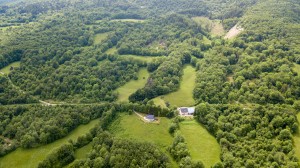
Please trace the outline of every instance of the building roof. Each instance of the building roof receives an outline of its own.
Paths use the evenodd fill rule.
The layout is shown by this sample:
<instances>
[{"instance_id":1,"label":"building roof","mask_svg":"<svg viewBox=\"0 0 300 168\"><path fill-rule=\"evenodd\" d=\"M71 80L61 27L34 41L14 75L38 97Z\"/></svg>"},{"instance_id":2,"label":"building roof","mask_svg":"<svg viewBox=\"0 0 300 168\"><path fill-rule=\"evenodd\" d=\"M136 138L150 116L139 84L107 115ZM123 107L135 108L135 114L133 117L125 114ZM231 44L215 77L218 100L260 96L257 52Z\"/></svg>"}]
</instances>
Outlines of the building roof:
<instances>
[{"instance_id":1,"label":"building roof","mask_svg":"<svg viewBox=\"0 0 300 168\"><path fill-rule=\"evenodd\" d=\"M195 112L195 107L181 107L180 110L181 113L189 113L190 114Z\"/></svg>"},{"instance_id":2,"label":"building roof","mask_svg":"<svg viewBox=\"0 0 300 168\"><path fill-rule=\"evenodd\" d=\"M148 115L147 114L146 119L155 119L154 115Z\"/></svg>"},{"instance_id":3,"label":"building roof","mask_svg":"<svg viewBox=\"0 0 300 168\"><path fill-rule=\"evenodd\" d=\"M187 113L188 112L188 108L184 107L183 107L181 108L180 109L181 113Z\"/></svg>"}]
</instances>

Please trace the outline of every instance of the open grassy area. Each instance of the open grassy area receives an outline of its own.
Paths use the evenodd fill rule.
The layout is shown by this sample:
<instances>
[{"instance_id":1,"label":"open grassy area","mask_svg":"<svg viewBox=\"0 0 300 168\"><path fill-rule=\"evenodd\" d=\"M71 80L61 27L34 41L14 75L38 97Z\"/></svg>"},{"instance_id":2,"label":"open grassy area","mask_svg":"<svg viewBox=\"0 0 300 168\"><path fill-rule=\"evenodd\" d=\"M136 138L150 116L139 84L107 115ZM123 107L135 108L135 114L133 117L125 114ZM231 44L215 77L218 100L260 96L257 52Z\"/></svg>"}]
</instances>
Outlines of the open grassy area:
<instances>
[{"instance_id":1,"label":"open grassy area","mask_svg":"<svg viewBox=\"0 0 300 168\"><path fill-rule=\"evenodd\" d=\"M207 30L211 32L210 33L214 36L221 36L225 34L225 31L222 24L220 20L211 20L207 17L193 17L192 20L193 20L198 24L200 25Z\"/></svg>"},{"instance_id":2,"label":"open grassy area","mask_svg":"<svg viewBox=\"0 0 300 168\"><path fill-rule=\"evenodd\" d=\"M116 46L115 46L111 48L106 51L105 53L110 54L116 54L117 52Z\"/></svg>"},{"instance_id":3,"label":"open grassy area","mask_svg":"<svg viewBox=\"0 0 300 168\"><path fill-rule=\"evenodd\" d=\"M142 68L138 73L138 80L132 80L127 83L121 87L116 90L119 93L118 102L127 101L128 101L129 96L134 93L137 89L144 87L144 86L146 83L149 76L149 74L146 68Z\"/></svg>"},{"instance_id":4,"label":"open grassy area","mask_svg":"<svg viewBox=\"0 0 300 168\"><path fill-rule=\"evenodd\" d=\"M83 135L87 133L91 129L96 126L97 123L99 123L99 119L97 119L92 121L85 125L80 126L70 133L65 137L47 145L41 146L37 148L30 149L26 149L18 148L17 150L10 153L1 158L0 159L0 167L3 168L30 168L37 167L38 163L46 158L47 155L56 148L68 142L68 140L76 140L78 137Z\"/></svg>"},{"instance_id":5,"label":"open grassy area","mask_svg":"<svg viewBox=\"0 0 300 168\"><path fill-rule=\"evenodd\" d=\"M121 114L118 119L116 119L110 127L109 129L111 133L112 133L117 137L123 138L132 139L142 142L144 141L152 143L159 146L163 152L167 153L166 148L172 144L173 138L168 132L168 129L172 121L168 119L163 117L159 118L160 119L160 123L159 124L147 123L143 122L136 114L129 115L123 114ZM169 155L171 162L171 167L178 167L176 163L172 160L170 156Z\"/></svg>"},{"instance_id":6,"label":"open grassy area","mask_svg":"<svg viewBox=\"0 0 300 168\"><path fill-rule=\"evenodd\" d=\"M300 158L300 134L298 131L298 133L294 135L293 140L294 140L295 154L297 158ZM297 116L297 120L300 121L300 113L298 113ZM300 124L298 129L300 130Z\"/></svg>"},{"instance_id":7,"label":"open grassy area","mask_svg":"<svg viewBox=\"0 0 300 168\"><path fill-rule=\"evenodd\" d=\"M93 44L95 44L93 45L99 44L108 37L110 33L108 32L104 33L100 33L95 35Z\"/></svg>"},{"instance_id":8,"label":"open grassy area","mask_svg":"<svg viewBox=\"0 0 300 168\"><path fill-rule=\"evenodd\" d=\"M150 62L157 58L161 58L159 57L150 56L146 56L132 55L120 55L120 57L123 57L130 58L146 62Z\"/></svg>"},{"instance_id":9,"label":"open grassy area","mask_svg":"<svg viewBox=\"0 0 300 168\"><path fill-rule=\"evenodd\" d=\"M12 67L16 68L14 67L19 67L20 65L20 61L16 62L14 62L6 66L0 70L0 72L7 74L11 73L10 72L10 68Z\"/></svg>"},{"instance_id":10,"label":"open grassy area","mask_svg":"<svg viewBox=\"0 0 300 168\"><path fill-rule=\"evenodd\" d=\"M169 102L171 105L176 106L192 106L195 104L195 100L193 98L193 90L195 86L196 72L194 68L190 65L186 66L185 66L183 71L184 73L182 79L180 83L180 87L178 91L162 96L156 97L158 98L153 99L154 103L157 102L163 102L161 101ZM157 99L161 99L162 100L157 100Z\"/></svg>"},{"instance_id":11,"label":"open grassy area","mask_svg":"<svg viewBox=\"0 0 300 168\"><path fill-rule=\"evenodd\" d=\"M203 162L205 166L206 167L210 167L214 165L215 163L220 162L220 156L221 150L219 145L216 139L201 125L193 119L186 119L186 120L180 123L180 131L181 133L184 137L190 152L191 156L193 160L199 160Z\"/></svg>"}]
</instances>

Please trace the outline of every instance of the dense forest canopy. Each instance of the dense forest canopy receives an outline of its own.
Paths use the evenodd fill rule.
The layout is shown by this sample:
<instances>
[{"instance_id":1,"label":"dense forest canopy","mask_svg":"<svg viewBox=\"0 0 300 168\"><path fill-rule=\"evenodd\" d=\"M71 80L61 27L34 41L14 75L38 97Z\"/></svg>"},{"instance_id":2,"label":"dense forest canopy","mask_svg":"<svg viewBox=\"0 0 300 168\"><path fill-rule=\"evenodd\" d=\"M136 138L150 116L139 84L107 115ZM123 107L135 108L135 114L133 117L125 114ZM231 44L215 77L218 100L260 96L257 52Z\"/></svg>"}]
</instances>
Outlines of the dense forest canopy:
<instances>
[{"instance_id":1,"label":"dense forest canopy","mask_svg":"<svg viewBox=\"0 0 300 168\"><path fill-rule=\"evenodd\" d=\"M216 139L221 149L220 162L212 166L217 167L299 167L299 159L296 142L293 137L299 133L297 115L300 109L300 0L246 0L242 1L230 0L103 0L0 0L0 156L5 156L17 148L33 148L48 144L67 135L78 126L99 118L99 125L87 134L56 149L45 159L40 162L39 167L123 167L170 167L172 160L180 167L205 167L201 160L194 160L179 129L182 118L176 117L176 107L167 102L163 102L166 108L155 105L154 99L180 90L184 66L192 65L197 75L192 95L196 103L195 120L202 124ZM155 144L114 137L108 130L109 125L122 113L131 114L137 111L173 119L169 131L174 141L169 147L161 148ZM137 81L140 69L147 69L149 75L144 86L135 90L128 98L128 102L117 103L119 93L116 90L130 81ZM85 159L76 160L74 152L87 144L92 145ZM230 33L231 29L239 33L233 38L228 39L221 35L212 34L213 31L225 31ZM12 66L17 61L19 66Z\"/></svg>"}]
</instances>

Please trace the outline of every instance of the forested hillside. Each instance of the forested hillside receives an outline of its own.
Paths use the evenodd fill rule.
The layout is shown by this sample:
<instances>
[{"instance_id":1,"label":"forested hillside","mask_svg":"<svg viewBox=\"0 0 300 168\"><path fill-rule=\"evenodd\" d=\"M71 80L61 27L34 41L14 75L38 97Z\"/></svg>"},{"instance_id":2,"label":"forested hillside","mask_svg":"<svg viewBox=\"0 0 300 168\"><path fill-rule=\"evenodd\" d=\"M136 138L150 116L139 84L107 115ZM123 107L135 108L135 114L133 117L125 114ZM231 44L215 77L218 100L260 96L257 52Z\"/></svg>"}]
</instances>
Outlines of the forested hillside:
<instances>
[{"instance_id":1,"label":"forested hillside","mask_svg":"<svg viewBox=\"0 0 300 168\"><path fill-rule=\"evenodd\" d=\"M139 0L135 1L121 0L18 0L14 1L0 0L0 167L29 167L20 161L10 163L15 152L29 151L33 148L41 148L71 134L74 129L95 119L99 122L96 127L84 135L60 145L45 157L35 162L34 167L199 167L300 167L298 147L299 122L297 117L300 107L300 1L296 0L225 0ZM205 154L197 155L190 151L188 142L199 143L205 141L199 137L192 139L186 134L181 134L180 123L184 120L190 120L178 116L176 102L187 99L193 101L196 108L193 121L205 129L216 139L217 147L221 152L217 163L203 162ZM157 118L154 123L144 123L145 127L149 124L159 124L165 121L171 123L169 128L158 127L148 132L160 136L158 129L168 129L172 143L167 140L162 144L129 138L134 136L117 137L116 130L125 128L111 126L125 115L134 115L141 122L145 122L146 114L152 114ZM196 75L195 83L186 85L183 69L188 66ZM174 95L172 103L168 102L172 93L178 91L191 90L188 94ZM126 83L143 82L128 90L126 93ZM121 86L124 96L120 102L118 90ZM84 158L77 157L78 151L83 151ZM232 33L229 37L224 32ZM188 89L182 88L194 86Z\"/></svg>"}]
</instances>

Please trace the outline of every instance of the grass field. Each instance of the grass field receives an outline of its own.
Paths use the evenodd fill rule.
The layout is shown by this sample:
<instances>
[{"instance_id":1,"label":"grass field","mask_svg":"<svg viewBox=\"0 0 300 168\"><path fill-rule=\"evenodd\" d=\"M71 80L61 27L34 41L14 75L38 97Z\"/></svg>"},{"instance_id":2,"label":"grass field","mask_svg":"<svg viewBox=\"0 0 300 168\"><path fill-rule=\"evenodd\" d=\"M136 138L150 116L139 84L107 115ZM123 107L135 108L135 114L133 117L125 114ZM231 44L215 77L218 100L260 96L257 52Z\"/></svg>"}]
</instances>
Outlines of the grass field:
<instances>
[{"instance_id":1,"label":"grass field","mask_svg":"<svg viewBox=\"0 0 300 168\"><path fill-rule=\"evenodd\" d=\"M75 151L75 158L78 159L82 159L87 158L87 154L92 150L92 143L91 143L87 144L87 145L80 148Z\"/></svg>"},{"instance_id":2,"label":"grass field","mask_svg":"<svg viewBox=\"0 0 300 168\"><path fill-rule=\"evenodd\" d=\"M117 52L117 50L115 46L111 48L106 51L105 53L110 54L116 54Z\"/></svg>"},{"instance_id":3,"label":"grass field","mask_svg":"<svg viewBox=\"0 0 300 168\"><path fill-rule=\"evenodd\" d=\"M193 90L195 86L196 72L194 68L190 65L186 66L185 66L183 70L184 73L181 81L179 90L163 96L159 96L159 97L153 99L154 102L160 103L156 105L158 105L163 101L168 102L173 106L192 106L195 104L195 100L193 98Z\"/></svg>"},{"instance_id":4,"label":"grass field","mask_svg":"<svg viewBox=\"0 0 300 168\"><path fill-rule=\"evenodd\" d=\"M147 62L147 63L152 61L157 58L161 58L159 57L149 56L145 56L131 55L120 55L120 57L123 57L130 58L142 61Z\"/></svg>"},{"instance_id":5,"label":"grass field","mask_svg":"<svg viewBox=\"0 0 300 168\"><path fill-rule=\"evenodd\" d=\"M42 146L37 148L30 149L26 149L18 148L17 150L10 153L1 158L0 159L0 167L7 168L30 168L37 167L38 163L44 159L45 159L48 154L56 148L61 146L62 144L67 143L69 139L74 140L75 140L80 136L86 134L91 128L95 127L98 122L99 124L99 119L96 119L85 125L82 125L77 128L65 137L47 145Z\"/></svg>"},{"instance_id":6,"label":"grass field","mask_svg":"<svg viewBox=\"0 0 300 168\"><path fill-rule=\"evenodd\" d=\"M299 133L295 134L293 139L294 141L295 150L295 154L297 158L300 158L300 133L298 132ZM297 120L300 121L300 113L298 113L297 116ZM299 131L300 129L300 124L299 126Z\"/></svg>"},{"instance_id":7,"label":"grass field","mask_svg":"<svg viewBox=\"0 0 300 168\"><path fill-rule=\"evenodd\" d=\"M20 65L20 61L16 62L15 62L8 65L1 69L0 72L7 74L11 73L10 72L10 68L12 67L16 68L14 67L19 67Z\"/></svg>"},{"instance_id":8,"label":"grass field","mask_svg":"<svg viewBox=\"0 0 300 168\"><path fill-rule=\"evenodd\" d=\"M206 167L210 167L214 165L215 163L220 162L220 156L221 150L219 145L216 140L203 126L198 123L193 119L186 119L186 120L180 123L180 131L181 133L184 137L190 152L191 156L193 160L199 160L203 162L205 166Z\"/></svg>"},{"instance_id":9,"label":"grass field","mask_svg":"<svg viewBox=\"0 0 300 168\"><path fill-rule=\"evenodd\" d=\"M129 96L133 93L138 89L144 87L144 86L146 83L149 76L149 74L146 68L142 68L138 73L138 80L132 80L127 83L121 87L116 90L119 93L118 102L128 101Z\"/></svg>"},{"instance_id":10,"label":"grass field","mask_svg":"<svg viewBox=\"0 0 300 168\"><path fill-rule=\"evenodd\" d=\"M220 20L211 20L207 17L194 17L191 19L195 21L195 22L203 27L209 31L210 31L210 33L214 36L221 36L225 34L225 31L222 24Z\"/></svg>"},{"instance_id":11,"label":"grass field","mask_svg":"<svg viewBox=\"0 0 300 168\"><path fill-rule=\"evenodd\" d=\"M129 139L133 139L141 142L144 141L152 143L158 145L161 149L163 151L166 153L166 148L172 144L173 138L168 132L168 129L171 123L171 120L162 117L159 124L147 123L143 122L136 114L129 115L123 114L121 114L117 120L111 125L109 129L111 133L112 133L117 137ZM169 155L171 162L171 167L178 167L176 163L172 160L170 156Z\"/></svg>"},{"instance_id":12,"label":"grass field","mask_svg":"<svg viewBox=\"0 0 300 168\"><path fill-rule=\"evenodd\" d=\"M105 32L107 33L100 33L95 35L93 44L96 45L94 44L99 44L109 36L110 32Z\"/></svg>"}]
</instances>

